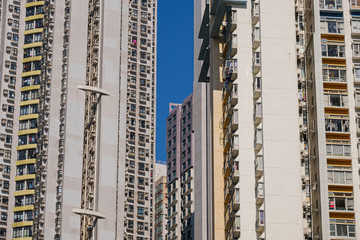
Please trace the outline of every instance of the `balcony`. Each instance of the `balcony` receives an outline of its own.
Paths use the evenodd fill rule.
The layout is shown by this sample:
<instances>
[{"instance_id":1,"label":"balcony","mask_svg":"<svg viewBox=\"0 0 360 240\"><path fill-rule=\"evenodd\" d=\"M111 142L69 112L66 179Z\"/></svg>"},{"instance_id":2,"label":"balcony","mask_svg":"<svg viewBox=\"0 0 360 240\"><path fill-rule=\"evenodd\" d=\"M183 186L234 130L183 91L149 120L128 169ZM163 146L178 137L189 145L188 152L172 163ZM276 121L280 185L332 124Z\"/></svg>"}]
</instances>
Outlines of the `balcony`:
<instances>
[{"instance_id":1,"label":"balcony","mask_svg":"<svg viewBox=\"0 0 360 240\"><path fill-rule=\"evenodd\" d=\"M239 161L234 160L236 161L233 162L232 169L230 176L230 179L232 179L232 184L235 185L239 182Z\"/></svg>"},{"instance_id":2,"label":"balcony","mask_svg":"<svg viewBox=\"0 0 360 240\"><path fill-rule=\"evenodd\" d=\"M320 29L322 34L344 34L344 23L342 19L343 18L341 18L322 17L321 16Z\"/></svg>"},{"instance_id":3,"label":"balcony","mask_svg":"<svg viewBox=\"0 0 360 240\"><path fill-rule=\"evenodd\" d=\"M238 211L240 206L240 201L239 190L238 188L234 188L230 197L229 202L225 207L226 208L225 213L225 224L226 222L225 228L228 230L232 226L234 218Z\"/></svg>"},{"instance_id":4,"label":"balcony","mask_svg":"<svg viewBox=\"0 0 360 240\"><path fill-rule=\"evenodd\" d=\"M258 27L254 27L253 30L252 38L253 40L253 49L257 49L259 47L260 43L260 28Z\"/></svg>"},{"instance_id":5,"label":"balcony","mask_svg":"<svg viewBox=\"0 0 360 240\"><path fill-rule=\"evenodd\" d=\"M348 97L347 95L335 94L324 94L324 107L337 108L347 108L348 106Z\"/></svg>"},{"instance_id":6,"label":"balcony","mask_svg":"<svg viewBox=\"0 0 360 240\"><path fill-rule=\"evenodd\" d=\"M354 19L351 21L352 35L360 35L360 19Z\"/></svg>"},{"instance_id":7,"label":"balcony","mask_svg":"<svg viewBox=\"0 0 360 240\"><path fill-rule=\"evenodd\" d=\"M210 33L210 37L213 38L217 38L219 37L220 27L224 18L224 17L227 12L228 6L238 6L242 7L246 5L248 1L246 0L213 0L211 5L212 5L210 12L211 15L214 15L214 19ZM226 16L228 22L235 24L235 20L234 22L232 21L236 19L236 11L233 11L229 14L232 14ZM229 28L233 30L233 27ZM236 29L236 24L235 27Z\"/></svg>"},{"instance_id":8,"label":"balcony","mask_svg":"<svg viewBox=\"0 0 360 240\"><path fill-rule=\"evenodd\" d=\"M233 84L232 87L232 91L230 97L231 101L231 105L234 106L238 103L238 86L237 84Z\"/></svg>"},{"instance_id":9,"label":"balcony","mask_svg":"<svg viewBox=\"0 0 360 240\"><path fill-rule=\"evenodd\" d=\"M230 56L233 57L236 55L238 47L237 40L237 36L236 34L232 34L231 41Z\"/></svg>"},{"instance_id":10,"label":"balcony","mask_svg":"<svg viewBox=\"0 0 360 240\"><path fill-rule=\"evenodd\" d=\"M231 125L231 129L232 131L236 131L238 128L239 121L238 118L239 118L238 114L238 110L236 109L234 109L233 113L232 113L230 125Z\"/></svg>"},{"instance_id":11,"label":"balcony","mask_svg":"<svg viewBox=\"0 0 360 240\"><path fill-rule=\"evenodd\" d=\"M232 156L233 158L234 156L234 158L238 156L239 148L239 137L238 135L234 135L232 138L230 151Z\"/></svg>"},{"instance_id":12,"label":"balcony","mask_svg":"<svg viewBox=\"0 0 360 240\"><path fill-rule=\"evenodd\" d=\"M223 106L223 129L226 129L230 121L230 119L232 115L234 109L232 105L231 107L231 100L230 100L226 103L227 104Z\"/></svg>"},{"instance_id":13,"label":"balcony","mask_svg":"<svg viewBox=\"0 0 360 240\"><path fill-rule=\"evenodd\" d=\"M335 143L333 144L326 144L326 155L329 157L334 157L338 158L341 157L345 157L347 158L351 156L351 145L347 145Z\"/></svg>"},{"instance_id":14,"label":"balcony","mask_svg":"<svg viewBox=\"0 0 360 240\"><path fill-rule=\"evenodd\" d=\"M254 123L256 126L259 125L262 119L262 106L261 102L259 103L257 103L255 104Z\"/></svg>"},{"instance_id":15,"label":"balcony","mask_svg":"<svg viewBox=\"0 0 360 240\"><path fill-rule=\"evenodd\" d=\"M255 25L258 23L260 15L260 11L259 0L258 2L257 0L253 2L252 9L252 24Z\"/></svg>"},{"instance_id":16,"label":"balcony","mask_svg":"<svg viewBox=\"0 0 360 240\"><path fill-rule=\"evenodd\" d=\"M258 155L257 157L256 155L255 164L255 173L257 178L260 178L263 174L263 157L262 155Z\"/></svg>"},{"instance_id":17,"label":"balcony","mask_svg":"<svg viewBox=\"0 0 360 240\"><path fill-rule=\"evenodd\" d=\"M346 197L347 194L348 195L352 195L352 193L339 193L345 195L345 196L333 196L335 197L329 196L329 210L332 211L354 211L354 198L352 197ZM334 194L340 194L338 193L331 193Z\"/></svg>"},{"instance_id":18,"label":"balcony","mask_svg":"<svg viewBox=\"0 0 360 240\"><path fill-rule=\"evenodd\" d=\"M356 109L360 109L360 93L356 92L355 95L355 107Z\"/></svg>"},{"instance_id":19,"label":"balcony","mask_svg":"<svg viewBox=\"0 0 360 240\"><path fill-rule=\"evenodd\" d=\"M360 1L358 0L351 0L350 9L353 10L360 11Z\"/></svg>"},{"instance_id":20,"label":"balcony","mask_svg":"<svg viewBox=\"0 0 360 240\"><path fill-rule=\"evenodd\" d=\"M224 66L223 74L223 78L227 81L233 81L237 79L238 74L237 61L236 59L231 59L233 60L226 60Z\"/></svg>"},{"instance_id":21,"label":"balcony","mask_svg":"<svg viewBox=\"0 0 360 240\"><path fill-rule=\"evenodd\" d=\"M231 180L230 182L229 180L225 182L224 191L224 203L227 204L229 203L231 199L230 198L233 192L233 185L231 184Z\"/></svg>"},{"instance_id":22,"label":"balcony","mask_svg":"<svg viewBox=\"0 0 360 240\"><path fill-rule=\"evenodd\" d=\"M223 50L222 57L226 59L232 58L236 55L238 47L237 42L237 35L235 34L231 34L228 38L228 39L223 48Z\"/></svg>"},{"instance_id":23,"label":"balcony","mask_svg":"<svg viewBox=\"0 0 360 240\"><path fill-rule=\"evenodd\" d=\"M240 206L240 192L238 188L235 188L234 191L234 193L231 200L231 205L234 211L235 209L235 211L239 210Z\"/></svg>"},{"instance_id":24,"label":"balcony","mask_svg":"<svg viewBox=\"0 0 360 240\"><path fill-rule=\"evenodd\" d=\"M231 13L231 17L228 21L230 22L230 31L233 32L234 32L237 27L237 12L236 10L232 10Z\"/></svg>"},{"instance_id":25,"label":"balcony","mask_svg":"<svg viewBox=\"0 0 360 240\"><path fill-rule=\"evenodd\" d=\"M259 182L257 185L255 195L256 193L256 202L259 206L260 205L263 203L264 198L264 194L263 183Z\"/></svg>"},{"instance_id":26,"label":"balcony","mask_svg":"<svg viewBox=\"0 0 360 240\"><path fill-rule=\"evenodd\" d=\"M343 169L340 167L338 168L334 168L330 170L327 171L328 183L330 185L352 185L353 181L352 180L352 173L351 169Z\"/></svg>"},{"instance_id":27,"label":"balcony","mask_svg":"<svg viewBox=\"0 0 360 240\"><path fill-rule=\"evenodd\" d=\"M264 216L264 212L263 210L259 210L257 213L256 220L256 232L261 233L264 231L265 220Z\"/></svg>"},{"instance_id":28,"label":"balcony","mask_svg":"<svg viewBox=\"0 0 360 240\"><path fill-rule=\"evenodd\" d=\"M253 74L255 74L259 73L261 65L261 63L260 52L255 52L253 58Z\"/></svg>"},{"instance_id":29,"label":"balcony","mask_svg":"<svg viewBox=\"0 0 360 240\"><path fill-rule=\"evenodd\" d=\"M342 42L327 42L327 40L326 39L322 39L322 43L321 47L322 51L322 57L327 58L345 58L345 44Z\"/></svg>"},{"instance_id":30,"label":"balcony","mask_svg":"<svg viewBox=\"0 0 360 240\"><path fill-rule=\"evenodd\" d=\"M240 231L241 229L240 224L241 224L240 220L240 216L235 216L235 217L232 229L232 233L233 239L236 239L240 237Z\"/></svg>"},{"instance_id":31,"label":"balcony","mask_svg":"<svg viewBox=\"0 0 360 240\"><path fill-rule=\"evenodd\" d=\"M338 11L342 11L342 0L320 0L319 2L319 6L321 10L325 10Z\"/></svg>"},{"instance_id":32,"label":"balcony","mask_svg":"<svg viewBox=\"0 0 360 240\"><path fill-rule=\"evenodd\" d=\"M354 83L356 84L360 84L360 65L358 64L357 64L353 66L355 67L353 69L354 75Z\"/></svg>"},{"instance_id":33,"label":"balcony","mask_svg":"<svg viewBox=\"0 0 360 240\"><path fill-rule=\"evenodd\" d=\"M255 136L255 149L256 151L260 151L262 147L263 142L262 135L262 129L256 129Z\"/></svg>"},{"instance_id":34,"label":"balcony","mask_svg":"<svg viewBox=\"0 0 360 240\"><path fill-rule=\"evenodd\" d=\"M360 60L360 43L353 43L352 48L353 55L353 59L358 60Z\"/></svg>"},{"instance_id":35,"label":"balcony","mask_svg":"<svg viewBox=\"0 0 360 240\"><path fill-rule=\"evenodd\" d=\"M346 69L343 67L345 66L332 65L328 65L326 64L322 71L323 79L324 83L325 82L346 83ZM360 79L360 67L359 69L359 81Z\"/></svg>"},{"instance_id":36,"label":"balcony","mask_svg":"<svg viewBox=\"0 0 360 240\"><path fill-rule=\"evenodd\" d=\"M330 236L332 237L336 237L336 239L346 239L350 238L351 239L355 239L355 221L352 219L338 219L334 218L336 219L330 219Z\"/></svg>"},{"instance_id":37,"label":"balcony","mask_svg":"<svg viewBox=\"0 0 360 240\"><path fill-rule=\"evenodd\" d=\"M225 134L224 139L224 153L225 153L229 152L233 158L237 157L239 149L239 136L234 134L228 129Z\"/></svg>"},{"instance_id":38,"label":"balcony","mask_svg":"<svg viewBox=\"0 0 360 240\"><path fill-rule=\"evenodd\" d=\"M261 77L255 77L253 85L254 99L257 100L261 95Z\"/></svg>"},{"instance_id":39,"label":"balcony","mask_svg":"<svg viewBox=\"0 0 360 240\"><path fill-rule=\"evenodd\" d=\"M325 128L326 132L343 133L348 133L349 131L349 121L346 116L340 116L336 118L334 116L330 116L333 118L325 118Z\"/></svg>"}]
</instances>

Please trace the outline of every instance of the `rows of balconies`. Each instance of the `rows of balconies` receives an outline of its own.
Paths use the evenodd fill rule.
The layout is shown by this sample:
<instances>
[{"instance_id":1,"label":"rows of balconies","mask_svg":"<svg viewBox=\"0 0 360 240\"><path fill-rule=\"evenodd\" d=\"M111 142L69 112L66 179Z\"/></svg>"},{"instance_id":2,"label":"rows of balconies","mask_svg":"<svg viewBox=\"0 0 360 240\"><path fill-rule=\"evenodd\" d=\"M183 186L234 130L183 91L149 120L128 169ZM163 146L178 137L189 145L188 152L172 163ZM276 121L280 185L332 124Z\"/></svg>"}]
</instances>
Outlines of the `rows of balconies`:
<instances>
[{"instance_id":1,"label":"rows of balconies","mask_svg":"<svg viewBox=\"0 0 360 240\"><path fill-rule=\"evenodd\" d=\"M4 96L2 99L2 110L6 115L1 120L1 124L7 133L3 140L5 149L2 149L2 157L4 161L11 161L9 150L12 147L13 131L14 104L16 88L16 71L18 67L17 63L18 57L19 23L20 19L20 1L13 1L15 2L1 3L3 6L4 12L8 12L7 24L9 27L7 36L3 42L5 49L3 57L4 57L5 68L1 74L4 80L2 86ZM0 203L4 210L8 207L8 193L9 186L7 181L0 182L3 193L3 196L0 196ZM10 238L10 232L6 230L7 215L3 212L0 219L3 226L0 229L0 239ZM4 177L10 177L6 167L3 171ZM4 22L5 25L5 18L3 18ZM6 95L4 90L8 93Z\"/></svg>"},{"instance_id":2,"label":"rows of balconies","mask_svg":"<svg viewBox=\"0 0 360 240\"><path fill-rule=\"evenodd\" d=\"M222 37L225 41L223 49L223 56L226 60L224 61L223 70L224 87L223 88L223 120L222 122L223 132L224 162L223 173L225 185L224 190L225 210L224 214L226 234L226 239L231 239L227 237L234 231L234 220L239 208L240 198L239 193L239 189L235 187L239 180L239 163L236 159L239 151L239 137L236 133L238 126L238 111L235 107L238 101L238 85L233 81L237 80L238 74L238 63L236 58L234 57L237 52L237 36L233 33L237 26L236 15L236 11L228 10L225 15L225 21L222 26L223 30ZM240 233L240 227L237 232Z\"/></svg>"}]
</instances>

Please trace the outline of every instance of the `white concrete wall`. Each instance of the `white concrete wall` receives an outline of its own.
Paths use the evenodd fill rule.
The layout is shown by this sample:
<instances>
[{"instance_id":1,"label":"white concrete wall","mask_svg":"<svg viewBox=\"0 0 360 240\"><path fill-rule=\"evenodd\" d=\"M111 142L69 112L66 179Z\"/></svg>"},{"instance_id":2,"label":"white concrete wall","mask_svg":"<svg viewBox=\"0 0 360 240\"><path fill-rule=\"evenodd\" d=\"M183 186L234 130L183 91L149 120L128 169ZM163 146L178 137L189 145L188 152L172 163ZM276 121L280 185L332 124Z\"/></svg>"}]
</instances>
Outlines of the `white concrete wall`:
<instances>
[{"instance_id":1,"label":"white concrete wall","mask_svg":"<svg viewBox=\"0 0 360 240\"><path fill-rule=\"evenodd\" d=\"M301 184L299 140L299 130L296 57L295 21L294 2L287 0L279 0L275 1L260 1L261 56L262 90L263 120L262 126L263 130L264 183L265 227L266 239L299 239L303 239L302 199Z\"/></svg>"}]
</instances>

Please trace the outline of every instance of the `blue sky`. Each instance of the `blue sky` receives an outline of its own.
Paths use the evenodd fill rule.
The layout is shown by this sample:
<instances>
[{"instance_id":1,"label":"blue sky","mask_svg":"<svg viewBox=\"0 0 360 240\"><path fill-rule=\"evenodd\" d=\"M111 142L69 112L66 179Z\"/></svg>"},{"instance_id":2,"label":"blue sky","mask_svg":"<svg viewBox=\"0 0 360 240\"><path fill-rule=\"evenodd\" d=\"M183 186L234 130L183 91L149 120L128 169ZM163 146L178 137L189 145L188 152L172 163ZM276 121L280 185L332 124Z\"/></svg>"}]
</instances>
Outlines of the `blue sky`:
<instances>
[{"instance_id":1,"label":"blue sky","mask_svg":"<svg viewBox=\"0 0 360 240\"><path fill-rule=\"evenodd\" d=\"M158 0L158 27L157 32L158 36L157 49L157 125L156 158L162 161L166 161L166 118L168 115L168 107L170 102L180 103L192 92L193 80L193 0Z\"/></svg>"}]
</instances>

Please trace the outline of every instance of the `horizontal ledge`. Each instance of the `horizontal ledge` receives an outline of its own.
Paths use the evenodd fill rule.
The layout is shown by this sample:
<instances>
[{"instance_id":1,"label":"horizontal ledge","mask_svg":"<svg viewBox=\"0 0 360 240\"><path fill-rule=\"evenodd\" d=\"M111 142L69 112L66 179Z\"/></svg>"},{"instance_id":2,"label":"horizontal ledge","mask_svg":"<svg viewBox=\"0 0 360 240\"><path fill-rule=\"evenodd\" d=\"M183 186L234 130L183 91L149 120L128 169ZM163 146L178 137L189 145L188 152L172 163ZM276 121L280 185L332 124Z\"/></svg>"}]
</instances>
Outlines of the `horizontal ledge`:
<instances>
[{"instance_id":1,"label":"horizontal ledge","mask_svg":"<svg viewBox=\"0 0 360 240\"><path fill-rule=\"evenodd\" d=\"M111 94L107 91L98 87L91 86L85 85L78 85L78 89L85 91L89 91L101 94L102 95L107 95L107 96Z\"/></svg>"},{"instance_id":2,"label":"horizontal ledge","mask_svg":"<svg viewBox=\"0 0 360 240\"><path fill-rule=\"evenodd\" d=\"M101 212L89 210L85 209L73 208L73 213L81 215L86 215L94 217L101 219L105 219L106 218L105 214L101 213Z\"/></svg>"}]
</instances>

